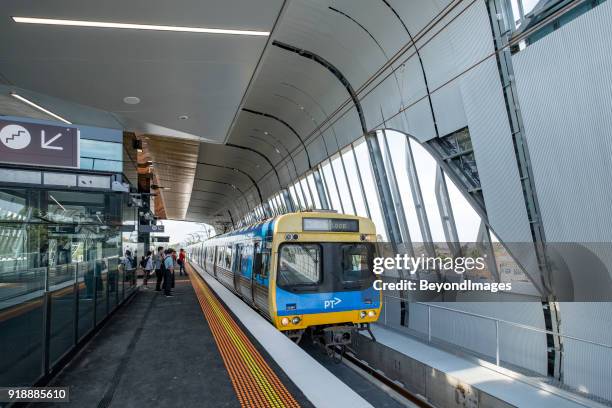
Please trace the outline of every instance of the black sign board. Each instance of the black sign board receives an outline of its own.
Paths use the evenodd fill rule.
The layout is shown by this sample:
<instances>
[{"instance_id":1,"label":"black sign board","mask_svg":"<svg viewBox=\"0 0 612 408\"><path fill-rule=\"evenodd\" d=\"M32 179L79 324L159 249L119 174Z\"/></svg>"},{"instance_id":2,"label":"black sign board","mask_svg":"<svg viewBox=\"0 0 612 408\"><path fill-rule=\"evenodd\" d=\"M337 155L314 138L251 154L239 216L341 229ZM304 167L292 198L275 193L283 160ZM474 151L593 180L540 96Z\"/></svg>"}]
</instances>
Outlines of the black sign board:
<instances>
[{"instance_id":1,"label":"black sign board","mask_svg":"<svg viewBox=\"0 0 612 408\"><path fill-rule=\"evenodd\" d=\"M153 236L151 238L153 242L170 242L170 237L168 236Z\"/></svg>"},{"instance_id":2,"label":"black sign board","mask_svg":"<svg viewBox=\"0 0 612 408\"><path fill-rule=\"evenodd\" d=\"M7 163L44 166L79 168L79 133L77 128L72 127L0 120L0 162Z\"/></svg>"},{"instance_id":3,"label":"black sign board","mask_svg":"<svg viewBox=\"0 0 612 408\"><path fill-rule=\"evenodd\" d=\"M120 225L119 227L119 231L124 232L134 232L135 230L135 225Z\"/></svg>"},{"instance_id":4,"label":"black sign board","mask_svg":"<svg viewBox=\"0 0 612 408\"><path fill-rule=\"evenodd\" d=\"M139 232L142 233L162 232L164 232L164 225L141 225L143 224L139 225Z\"/></svg>"}]
</instances>

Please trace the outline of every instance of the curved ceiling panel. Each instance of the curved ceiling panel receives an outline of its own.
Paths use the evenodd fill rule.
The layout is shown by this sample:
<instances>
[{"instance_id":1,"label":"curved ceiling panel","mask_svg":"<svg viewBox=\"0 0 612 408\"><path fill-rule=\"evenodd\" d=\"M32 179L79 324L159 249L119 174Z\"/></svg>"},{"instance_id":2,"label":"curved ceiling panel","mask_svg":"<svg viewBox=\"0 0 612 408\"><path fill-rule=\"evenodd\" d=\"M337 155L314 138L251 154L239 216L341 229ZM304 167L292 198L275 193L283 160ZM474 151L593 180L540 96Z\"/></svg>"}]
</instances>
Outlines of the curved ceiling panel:
<instances>
[{"instance_id":1,"label":"curved ceiling panel","mask_svg":"<svg viewBox=\"0 0 612 408\"><path fill-rule=\"evenodd\" d=\"M71 0L44 2L10 0L2 2L0 9L0 72L8 83L114 113L133 132L151 132L151 124L158 126L164 136L163 128L172 129L171 136L185 134L221 143L225 138L266 44L267 36L219 35L197 33L25 24L14 23L11 16L16 16L175 26L241 29L271 31L283 4L283 0L255 0L246 2L238 0L209 1L183 0L168 2L156 0L86 2ZM142 101L137 105L124 104L123 98L127 96L137 96ZM178 118L187 114L188 120Z\"/></svg>"}]
</instances>

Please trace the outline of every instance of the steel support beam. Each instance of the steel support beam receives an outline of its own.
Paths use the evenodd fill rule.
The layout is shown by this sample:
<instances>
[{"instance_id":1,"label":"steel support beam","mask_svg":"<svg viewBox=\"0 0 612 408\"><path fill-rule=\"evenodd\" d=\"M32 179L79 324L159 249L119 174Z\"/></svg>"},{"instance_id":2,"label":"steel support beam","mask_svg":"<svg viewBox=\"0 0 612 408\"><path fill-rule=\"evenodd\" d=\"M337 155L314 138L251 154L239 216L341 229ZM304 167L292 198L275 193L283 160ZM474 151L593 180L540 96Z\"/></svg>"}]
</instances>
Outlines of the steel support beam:
<instances>
[{"instance_id":1,"label":"steel support beam","mask_svg":"<svg viewBox=\"0 0 612 408\"><path fill-rule=\"evenodd\" d=\"M315 183L322 209L329 209L329 205L326 194L325 187L321 178L320 169L318 168L313 171L313 175Z\"/></svg>"},{"instance_id":2,"label":"steel support beam","mask_svg":"<svg viewBox=\"0 0 612 408\"><path fill-rule=\"evenodd\" d=\"M400 227L398 221L397 216L393 202L392 194L387 181L389 179L385 168L383 159L377 139L376 133L367 133L365 137L371 162L374 179L376 186L378 199L380 199L381 211L387 232L389 240L392 245L394 252L397 252L397 244L402 242Z\"/></svg>"},{"instance_id":3,"label":"steel support beam","mask_svg":"<svg viewBox=\"0 0 612 408\"><path fill-rule=\"evenodd\" d=\"M435 191L436 199L441 219L446 241L454 257L461 256L461 247L458 236L455 220L444 174L441 167L437 166L435 185Z\"/></svg>"}]
</instances>

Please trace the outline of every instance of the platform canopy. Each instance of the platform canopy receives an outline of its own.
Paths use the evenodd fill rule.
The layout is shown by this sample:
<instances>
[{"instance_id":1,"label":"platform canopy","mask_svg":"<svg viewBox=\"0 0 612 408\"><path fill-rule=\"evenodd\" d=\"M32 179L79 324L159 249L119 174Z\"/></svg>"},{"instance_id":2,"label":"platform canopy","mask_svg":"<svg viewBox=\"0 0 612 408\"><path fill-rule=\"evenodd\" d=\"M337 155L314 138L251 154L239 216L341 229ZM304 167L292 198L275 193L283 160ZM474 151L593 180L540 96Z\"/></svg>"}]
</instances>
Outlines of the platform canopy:
<instances>
[{"instance_id":1,"label":"platform canopy","mask_svg":"<svg viewBox=\"0 0 612 408\"><path fill-rule=\"evenodd\" d=\"M148 143L147 160L152 160L160 185L167 218L206 222L227 216L226 209L240 201L246 209L259 205L345 146L369 132L381 128L398 128L424 141L466 125L458 82L448 86L434 98L431 93L492 50L489 17L484 2L377 0L249 0L105 1L96 3L67 0L44 2L5 0L0 7L0 79L9 91L15 89L75 123L120 128L156 142ZM451 104L452 112L436 119ZM210 30L239 30L218 33Z\"/></svg>"}]
</instances>

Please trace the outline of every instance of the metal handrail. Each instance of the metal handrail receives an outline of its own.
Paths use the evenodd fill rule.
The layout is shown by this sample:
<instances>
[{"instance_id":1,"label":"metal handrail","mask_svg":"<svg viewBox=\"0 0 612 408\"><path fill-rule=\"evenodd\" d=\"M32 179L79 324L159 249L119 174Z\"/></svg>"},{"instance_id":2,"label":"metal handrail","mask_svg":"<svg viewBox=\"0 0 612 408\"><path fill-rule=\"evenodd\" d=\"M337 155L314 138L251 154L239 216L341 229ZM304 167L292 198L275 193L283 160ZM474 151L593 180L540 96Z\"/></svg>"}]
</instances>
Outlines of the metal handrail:
<instances>
[{"instance_id":1,"label":"metal handrail","mask_svg":"<svg viewBox=\"0 0 612 408\"><path fill-rule=\"evenodd\" d=\"M597 346L612 349L612 345L597 342L573 336L531 326L506 320L484 315L450 308L445 306L435 305L424 302L414 302L412 303L423 305L428 307L428 336L431 341L431 329L430 308L433 308L445 310L452 312L484 319L496 322L496 340L499 345L498 331L499 333L498 324L502 323L524 329L565 338L586 343ZM387 297L397 299L403 301L407 301L407 299L387 294L383 294L383 297ZM498 355L499 353L499 346L498 348Z\"/></svg>"}]
</instances>

